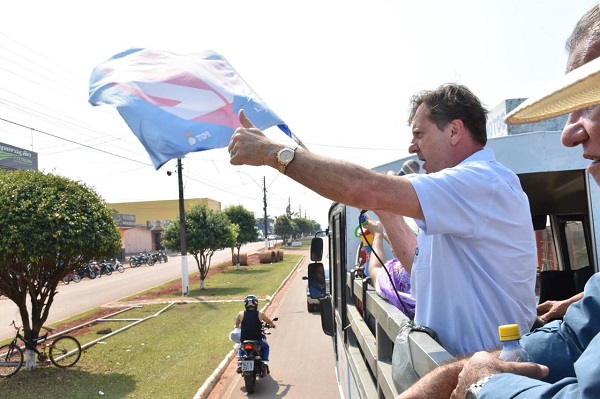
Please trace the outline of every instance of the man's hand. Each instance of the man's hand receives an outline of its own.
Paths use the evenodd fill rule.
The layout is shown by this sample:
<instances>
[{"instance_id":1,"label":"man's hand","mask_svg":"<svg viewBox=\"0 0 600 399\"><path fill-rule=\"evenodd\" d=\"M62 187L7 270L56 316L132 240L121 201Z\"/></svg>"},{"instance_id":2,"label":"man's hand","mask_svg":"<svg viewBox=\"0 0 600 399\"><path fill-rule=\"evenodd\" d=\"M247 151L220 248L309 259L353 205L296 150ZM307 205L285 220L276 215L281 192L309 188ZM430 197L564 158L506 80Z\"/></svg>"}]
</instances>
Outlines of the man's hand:
<instances>
[{"instance_id":1,"label":"man's hand","mask_svg":"<svg viewBox=\"0 0 600 399\"><path fill-rule=\"evenodd\" d=\"M563 317L569 305L566 301L556 301L550 300L538 305L537 308L537 313L540 318L546 322L554 319L558 319Z\"/></svg>"},{"instance_id":2,"label":"man's hand","mask_svg":"<svg viewBox=\"0 0 600 399\"><path fill-rule=\"evenodd\" d=\"M228 148L230 155L230 163L234 165L251 165L258 166L265 165L276 166L277 153L281 146L267 138L260 130L256 128L246 116L244 111L240 109L239 118L242 127L237 129L232 136Z\"/></svg>"},{"instance_id":3,"label":"man's hand","mask_svg":"<svg viewBox=\"0 0 600 399\"><path fill-rule=\"evenodd\" d=\"M565 314L570 305L582 299L584 294L585 293L581 292L569 298L561 301L547 301L537 306L537 313L540 318L546 322L564 317Z\"/></svg>"},{"instance_id":4,"label":"man's hand","mask_svg":"<svg viewBox=\"0 0 600 399\"><path fill-rule=\"evenodd\" d=\"M467 361L458 377L458 383L452 394L451 399L464 399L469 386L474 383L487 376L502 373L510 373L517 374L533 378L540 379L548 375L548 367L537 363L521 362L509 362L500 360L497 356L487 352L477 352Z\"/></svg>"}]
</instances>

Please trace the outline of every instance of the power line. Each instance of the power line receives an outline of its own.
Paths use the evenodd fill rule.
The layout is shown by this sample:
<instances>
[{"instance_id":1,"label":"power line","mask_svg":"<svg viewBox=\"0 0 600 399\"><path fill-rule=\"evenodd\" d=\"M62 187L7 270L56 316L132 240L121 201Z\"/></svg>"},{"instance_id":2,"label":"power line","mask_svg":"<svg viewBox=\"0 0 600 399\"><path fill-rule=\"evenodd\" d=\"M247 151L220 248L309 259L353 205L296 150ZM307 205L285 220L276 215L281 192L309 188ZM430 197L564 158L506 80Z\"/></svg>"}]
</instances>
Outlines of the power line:
<instances>
[{"instance_id":1,"label":"power line","mask_svg":"<svg viewBox=\"0 0 600 399\"><path fill-rule=\"evenodd\" d=\"M47 132L31 127L26 126L22 124L8 120L9 119L0 118L0 121L2 121L21 127L55 138L93 150L100 152L123 159L138 163L149 166L153 166L148 163L142 162L138 160L113 153L98 148L61 137L51 133Z\"/></svg>"}]
</instances>

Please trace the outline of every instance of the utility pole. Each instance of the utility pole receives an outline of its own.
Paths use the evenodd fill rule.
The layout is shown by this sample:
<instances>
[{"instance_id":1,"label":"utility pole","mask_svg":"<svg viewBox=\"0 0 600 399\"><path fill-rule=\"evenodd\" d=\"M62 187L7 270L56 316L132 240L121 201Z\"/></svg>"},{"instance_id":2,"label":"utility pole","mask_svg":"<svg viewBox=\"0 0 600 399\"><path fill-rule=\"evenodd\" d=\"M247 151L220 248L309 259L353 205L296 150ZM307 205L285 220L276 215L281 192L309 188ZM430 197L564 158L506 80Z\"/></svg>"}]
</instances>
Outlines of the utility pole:
<instances>
[{"instance_id":1,"label":"utility pole","mask_svg":"<svg viewBox=\"0 0 600 399\"><path fill-rule=\"evenodd\" d=\"M263 177L263 199L264 221L264 231L265 249L269 249L268 230L268 225L267 206L266 185L266 179L264 175Z\"/></svg>"},{"instance_id":2,"label":"utility pole","mask_svg":"<svg viewBox=\"0 0 600 399\"><path fill-rule=\"evenodd\" d=\"M181 251L181 261L182 283L182 296L187 296L189 291L189 281L187 261L186 227L185 218L185 213L183 189L182 168L181 158L178 158L177 164L178 170L179 201L180 225Z\"/></svg>"}]
</instances>

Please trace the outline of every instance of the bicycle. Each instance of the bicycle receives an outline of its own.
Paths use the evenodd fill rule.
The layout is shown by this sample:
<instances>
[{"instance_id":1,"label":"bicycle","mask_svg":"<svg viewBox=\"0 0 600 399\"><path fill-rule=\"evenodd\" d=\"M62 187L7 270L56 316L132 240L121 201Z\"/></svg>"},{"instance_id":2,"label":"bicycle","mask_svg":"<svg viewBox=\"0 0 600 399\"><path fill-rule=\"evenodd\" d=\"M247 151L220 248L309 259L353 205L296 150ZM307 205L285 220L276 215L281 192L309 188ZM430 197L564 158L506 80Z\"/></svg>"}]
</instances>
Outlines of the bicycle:
<instances>
[{"instance_id":1,"label":"bicycle","mask_svg":"<svg viewBox=\"0 0 600 399\"><path fill-rule=\"evenodd\" d=\"M24 358L23 349L16 343L19 339L28 347L32 349L37 355L37 362L48 364L48 359L56 366L62 368L74 366L80 358L82 351L81 346L78 340L71 336L65 335L60 336L50 343L46 343L41 352L37 347L48 339L48 333L53 331L55 328L47 327L41 327L48 332L32 341L27 340L20 332L22 327L16 327L14 320L11 324L16 330L16 334L11 343L0 346L0 377L11 377L19 371L24 362ZM49 348L48 354L45 352Z\"/></svg>"}]
</instances>

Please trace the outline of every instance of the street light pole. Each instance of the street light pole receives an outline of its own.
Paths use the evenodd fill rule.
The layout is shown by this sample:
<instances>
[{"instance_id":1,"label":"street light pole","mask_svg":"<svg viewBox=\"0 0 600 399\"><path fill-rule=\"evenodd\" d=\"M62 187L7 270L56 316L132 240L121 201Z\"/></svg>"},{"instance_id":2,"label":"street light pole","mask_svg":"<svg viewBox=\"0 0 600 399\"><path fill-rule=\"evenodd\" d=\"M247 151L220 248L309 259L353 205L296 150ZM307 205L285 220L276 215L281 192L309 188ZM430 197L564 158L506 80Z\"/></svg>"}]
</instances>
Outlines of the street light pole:
<instances>
[{"instance_id":1,"label":"street light pole","mask_svg":"<svg viewBox=\"0 0 600 399\"><path fill-rule=\"evenodd\" d=\"M269 241L267 237L268 235L268 223L267 208L266 185L266 178L267 177L263 176L263 184L262 188L263 192L263 200L264 222L264 231L265 249L269 249ZM249 175L247 173L240 171L236 171L239 173L245 174L247 176L255 183L260 187L260 184Z\"/></svg>"},{"instance_id":2,"label":"street light pole","mask_svg":"<svg viewBox=\"0 0 600 399\"><path fill-rule=\"evenodd\" d=\"M267 229L268 224L267 207L266 186L266 179L264 175L263 178L263 199L264 221L264 231L265 249L269 249L268 231L268 227Z\"/></svg>"},{"instance_id":3,"label":"street light pole","mask_svg":"<svg viewBox=\"0 0 600 399\"><path fill-rule=\"evenodd\" d=\"M187 296L189 289L189 281L187 261L186 227L185 218L184 197L183 190L182 167L181 158L178 158L177 164L178 170L179 201L180 225L181 251L181 261L182 283L182 296Z\"/></svg>"}]
</instances>

